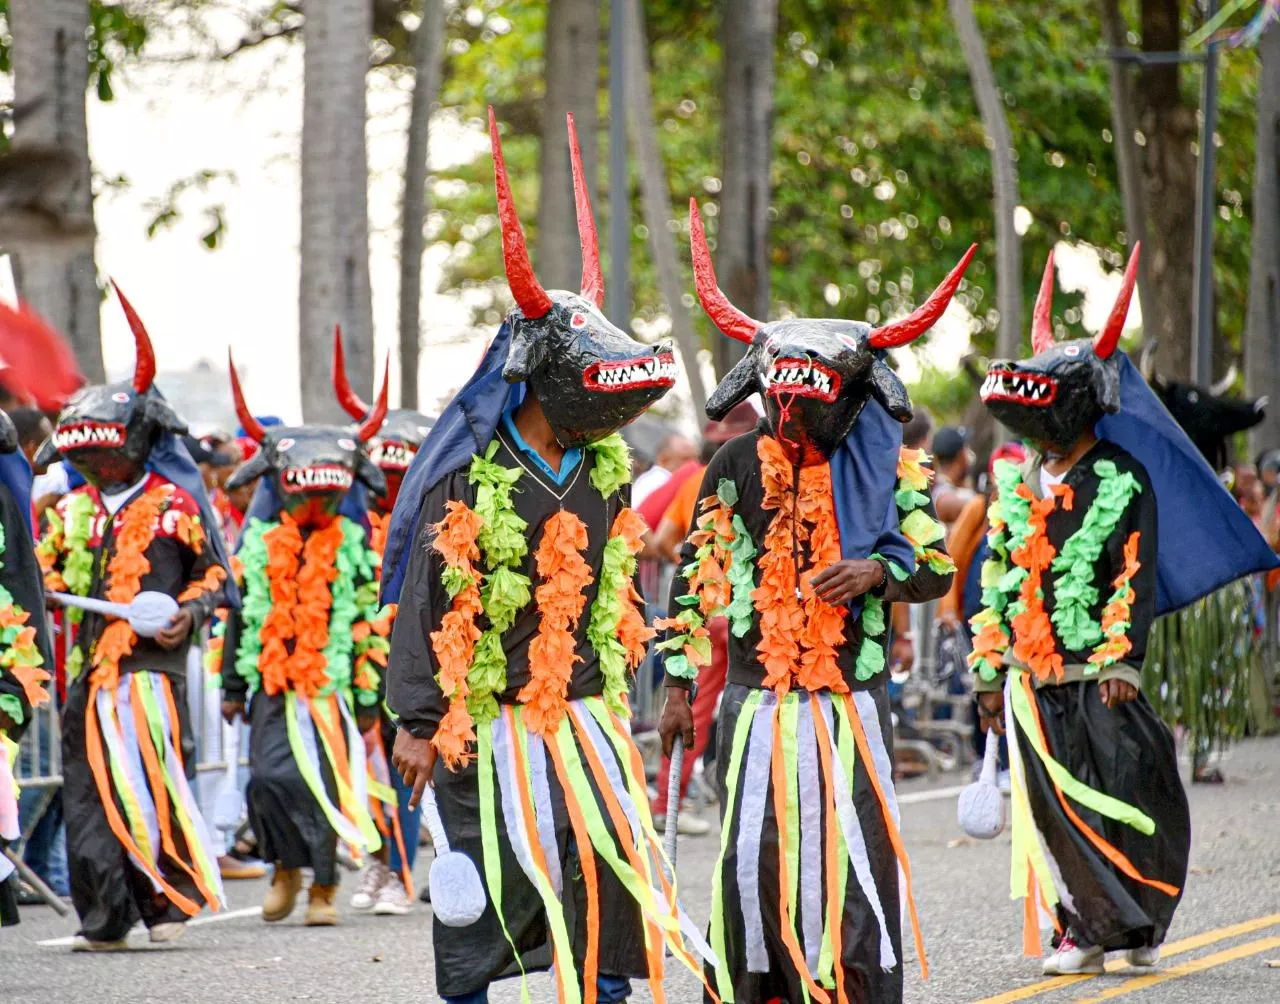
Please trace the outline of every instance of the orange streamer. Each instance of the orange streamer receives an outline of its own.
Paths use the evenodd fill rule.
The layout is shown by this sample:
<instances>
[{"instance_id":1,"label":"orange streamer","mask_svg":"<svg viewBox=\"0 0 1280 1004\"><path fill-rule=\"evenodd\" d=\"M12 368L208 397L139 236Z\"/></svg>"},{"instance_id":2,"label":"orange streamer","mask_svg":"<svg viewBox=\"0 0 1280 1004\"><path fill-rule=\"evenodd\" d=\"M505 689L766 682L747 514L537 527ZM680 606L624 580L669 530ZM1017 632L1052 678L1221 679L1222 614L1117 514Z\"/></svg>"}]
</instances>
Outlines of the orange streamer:
<instances>
[{"instance_id":1,"label":"orange streamer","mask_svg":"<svg viewBox=\"0 0 1280 1004\"><path fill-rule=\"evenodd\" d=\"M599 955L600 899L595 855L582 807L571 794L572 790L567 770L556 742L547 742L545 747L550 755L562 789L566 794L565 803L579 854L587 901L587 938L583 977L584 1004L596 1004L598 987Z\"/></svg>"}]
</instances>

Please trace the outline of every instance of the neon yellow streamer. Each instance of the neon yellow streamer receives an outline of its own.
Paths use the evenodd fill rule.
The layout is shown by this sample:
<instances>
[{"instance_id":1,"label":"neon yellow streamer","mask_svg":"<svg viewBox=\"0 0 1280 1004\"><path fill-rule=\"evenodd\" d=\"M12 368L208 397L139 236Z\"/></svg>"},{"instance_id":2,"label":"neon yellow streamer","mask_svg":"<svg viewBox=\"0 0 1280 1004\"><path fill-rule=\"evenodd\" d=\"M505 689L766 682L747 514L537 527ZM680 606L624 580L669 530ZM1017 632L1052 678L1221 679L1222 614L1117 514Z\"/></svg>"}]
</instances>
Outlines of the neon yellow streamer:
<instances>
[{"instance_id":1,"label":"neon yellow streamer","mask_svg":"<svg viewBox=\"0 0 1280 1004\"><path fill-rule=\"evenodd\" d=\"M1013 670L1010 688L1015 718L1053 781L1072 799L1105 817L1124 824L1148 836L1155 833L1155 822L1139 809L1118 799L1096 791L1077 779L1049 753L1039 733L1029 701L1018 680L1013 678L1021 671Z\"/></svg>"},{"instance_id":2,"label":"neon yellow streamer","mask_svg":"<svg viewBox=\"0 0 1280 1004\"><path fill-rule=\"evenodd\" d=\"M710 941L719 962L716 971L717 991L725 1004L735 1001L733 986L727 963L727 948L725 930L725 911L723 899L723 874L726 858L731 842L731 825L737 803L737 790L744 752L756 711L763 697L764 691L753 690L744 701L739 713L735 728L726 778L726 789L719 857L712 877L712 900L710 930Z\"/></svg>"},{"instance_id":3,"label":"neon yellow streamer","mask_svg":"<svg viewBox=\"0 0 1280 1004\"><path fill-rule=\"evenodd\" d=\"M547 876L535 865L538 848L536 821L532 818L524 818L525 799L513 792L514 809L522 815L522 829L531 846L531 855L535 860L534 868L535 886L542 900L548 925L551 931L561 1004L581 1004L581 994L578 984L580 975L572 971L574 965L573 944L569 936L562 906ZM524 763L528 766L527 730L523 722L523 707L506 705L503 710L508 713L513 745L518 742ZM529 770L521 772L513 749L512 753L514 782L524 785L528 795L527 804L533 807L535 799Z\"/></svg>"},{"instance_id":4,"label":"neon yellow streamer","mask_svg":"<svg viewBox=\"0 0 1280 1004\"><path fill-rule=\"evenodd\" d=\"M362 835L358 828L332 804L316 766L311 762L297 723L297 693L291 690L285 692L285 716L288 740L295 762L304 781L332 827L341 838L350 844L359 845Z\"/></svg>"},{"instance_id":5,"label":"neon yellow streamer","mask_svg":"<svg viewBox=\"0 0 1280 1004\"><path fill-rule=\"evenodd\" d=\"M151 842L144 818L143 810L121 758L123 754L123 734L118 718L115 695L107 693L111 710L110 721L103 722L99 713L103 743L107 747L108 761L116 791L123 805L133 839L143 857L149 862L156 860L156 851ZM96 703L91 713L98 713ZM109 734L115 742L107 739Z\"/></svg>"},{"instance_id":6,"label":"neon yellow streamer","mask_svg":"<svg viewBox=\"0 0 1280 1004\"><path fill-rule=\"evenodd\" d=\"M357 800L351 784L343 778L338 766L338 754L331 746L327 729L316 728L316 732L325 751L339 796L339 810L358 830L362 839L361 847L370 853L380 849L382 843L381 836L368 810L368 806ZM313 717L322 717L328 727L345 731L344 721L334 702L343 698L331 694L328 698L318 698L309 703Z\"/></svg>"},{"instance_id":7,"label":"neon yellow streamer","mask_svg":"<svg viewBox=\"0 0 1280 1004\"><path fill-rule=\"evenodd\" d=\"M486 723L477 729L477 774L484 870L489 896L504 935L510 946L521 975L521 1004L529 1004L530 1000L525 969L519 952L507 927L502 906L503 891L501 855L496 818L497 796L495 790L494 764L492 746L492 723Z\"/></svg>"},{"instance_id":8,"label":"neon yellow streamer","mask_svg":"<svg viewBox=\"0 0 1280 1004\"><path fill-rule=\"evenodd\" d=\"M783 697L779 711L784 772L786 787L786 819L776 821L780 827L785 825L787 838L787 862L789 885L788 893L789 913L793 930L799 942L799 935L796 923L800 873L800 830L797 775L797 731L800 693L793 691ZM801 989L805 1002L809 1000L808 988L801 982Z\"/></svg>"}]
</instances>

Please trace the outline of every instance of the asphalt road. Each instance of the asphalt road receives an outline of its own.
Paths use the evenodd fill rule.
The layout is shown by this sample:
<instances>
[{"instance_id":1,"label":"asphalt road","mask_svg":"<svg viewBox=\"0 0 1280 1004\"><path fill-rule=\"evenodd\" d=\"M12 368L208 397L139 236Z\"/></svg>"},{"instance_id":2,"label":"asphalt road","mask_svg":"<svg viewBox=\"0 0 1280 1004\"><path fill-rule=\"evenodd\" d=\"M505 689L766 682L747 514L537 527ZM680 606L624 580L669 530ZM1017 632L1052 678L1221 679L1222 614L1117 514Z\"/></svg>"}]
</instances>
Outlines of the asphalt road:
<instances>
[{"instance_id":1,"label":"asphalt road","mask_svg":"<svg viewBox=\"0 0 1280 1004\"><path fill-rule=\"evenodd\" d=\"M944 791L955 779L932 788L922 783L904 784L904 821L933 977L924 984L914 957L908 960L907 1001L943 1004L958 1002L1065 1001L1123 999L1144 1002L1280 1002L1280 738L1252 741L1233 750L1224 764L1227 786L1191 790L1194 836L1191 876L1160 967L1151 975L1118 969L1102 977L1047 981L1040 977L1038 962L1021 958L1019 907L1007 899L1009 844L1007 835L987 844L965 839L955 825L954 796ZM297 918L267 928L256 914L264 883L232 883L230 912L197 918L182 943L155 948L135 935L136 951L112 956L71 955L67 946L75 920L61 920L46 907L23 908L23 925L0 932L0 1003L45 1004L76 1002L186 1004L304 1001L336 1002L420 1002L436 1000L431 965L429 908L403 918L360 916L344 907L355 881L345 879L342 924L334 929L305 929ZM682 839L679 861L686 903L700 922L708 912L708 878L717 849L714 837ZM666 982L668 1000L676 1004L701 1000L694 980L673 968ZM533 1002L554 1001L549 979L543 975L530 980ZM492 990L494 1003L520 1001L518 983L508 982ZM651 1001L647 989L637 988L633 1001ZM425 878L430 856L418 869Z\"/></svg>"}]
</instances>

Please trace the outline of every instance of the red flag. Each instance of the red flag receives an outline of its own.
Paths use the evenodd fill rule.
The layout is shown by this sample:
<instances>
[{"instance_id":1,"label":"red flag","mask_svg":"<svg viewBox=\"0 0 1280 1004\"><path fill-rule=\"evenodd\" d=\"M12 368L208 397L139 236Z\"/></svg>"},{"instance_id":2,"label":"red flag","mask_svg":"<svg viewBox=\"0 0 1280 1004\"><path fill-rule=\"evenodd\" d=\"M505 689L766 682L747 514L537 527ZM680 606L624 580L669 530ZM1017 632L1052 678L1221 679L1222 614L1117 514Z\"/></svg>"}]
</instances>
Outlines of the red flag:
<instances>
[{"instance_id":1,"label":"red flag","mask_svg":"<svg viewBox=\"0 0 1280 1004\"><path fill-rule=\"evenodd\" d=\"M41 410L57 410L84 382L68 343L25 303L20 302L16 308L0 302L0 362L6 366L0 373L0 380L19 395L32 398Z\"/></svg>"}]
</instances>

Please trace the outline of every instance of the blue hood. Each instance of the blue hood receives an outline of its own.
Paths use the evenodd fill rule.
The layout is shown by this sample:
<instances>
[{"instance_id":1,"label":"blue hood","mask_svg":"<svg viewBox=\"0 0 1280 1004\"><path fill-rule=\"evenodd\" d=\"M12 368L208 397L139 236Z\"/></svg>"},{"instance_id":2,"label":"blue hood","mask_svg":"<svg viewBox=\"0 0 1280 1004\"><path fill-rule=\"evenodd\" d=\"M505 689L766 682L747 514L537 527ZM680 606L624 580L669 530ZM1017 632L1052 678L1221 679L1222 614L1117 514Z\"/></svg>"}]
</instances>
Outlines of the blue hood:
<instances>
[{"instance_id":1,"label":"blue hood","mask_svg":"<svg viewBox=\"0 0 1280 1004\"><path fill-rule=\"evenodd\" d=\"M20 450L10 454L0 455L0 480L12 495L23 518L28 538L33 538L31 506L32 470L23 454Z\"/></svg>"},{"instance_id":2,"label":"blue hood","mask_svg":"<svg viewBox=\"0 0 1280 1004\"><path fill-rule=\"evenodd\" d=\"M1218 480L1211 467L1126 356L1121 358L1120 412L1104 416L1095 429L1098 435L1124 448L1145 467L1154 488L1158 511L1158 546L1157 615L1169 614L1243 576L1280 567L1280 561L1245 513Z\"/></svg>"}]
</instances>

